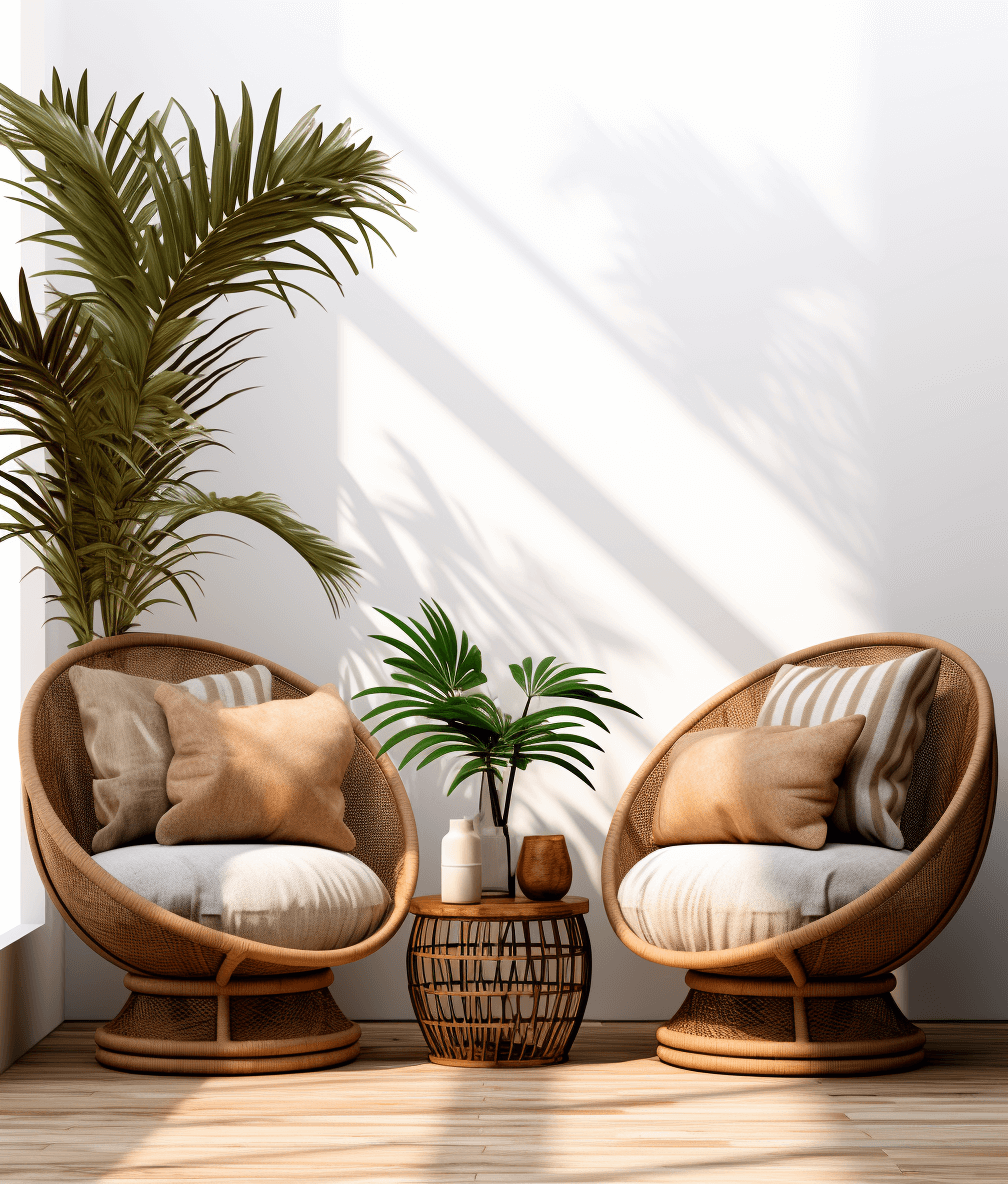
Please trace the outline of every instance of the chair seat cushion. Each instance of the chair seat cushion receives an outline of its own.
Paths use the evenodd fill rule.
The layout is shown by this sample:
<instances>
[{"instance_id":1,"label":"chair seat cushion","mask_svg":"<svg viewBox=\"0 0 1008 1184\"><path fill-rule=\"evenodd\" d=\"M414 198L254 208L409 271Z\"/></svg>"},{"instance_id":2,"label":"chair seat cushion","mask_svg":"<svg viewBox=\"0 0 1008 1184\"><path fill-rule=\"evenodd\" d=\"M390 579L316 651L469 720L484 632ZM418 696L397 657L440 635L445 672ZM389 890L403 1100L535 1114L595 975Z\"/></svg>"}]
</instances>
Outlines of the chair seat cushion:
<instances>
[{"instance_id":1,"label":"chair seat cushion","mask_svg":"<svg viewBox=\"0 0 1008 1184\"><path fill-rule=\"evenodd\" d=\"M390 906L390 895L375 872L354 855L319 847L282 844L188 844L165 846L155 843L121 847L93 857L111 875L144 898L177 915L216 930L271 945L302 950L326 950L344 948L364 940L379 928Z\"/></svg>"},{"instance_id":2,"label":"chair seat cushion","mask_svg":"<svg viewBox=\"0 0 1008 1184\"><path fill-rule=\"evenodd\" d=\"M830 913L859 898L901 865L910 853L866 844L829 842L816 851L789 846L740 843L679 845L657 849L641 860L624 876L617 897L626 923L643 940L658 948L694 952L732 949L783 934Z\"/></svg>"}]
</instances>

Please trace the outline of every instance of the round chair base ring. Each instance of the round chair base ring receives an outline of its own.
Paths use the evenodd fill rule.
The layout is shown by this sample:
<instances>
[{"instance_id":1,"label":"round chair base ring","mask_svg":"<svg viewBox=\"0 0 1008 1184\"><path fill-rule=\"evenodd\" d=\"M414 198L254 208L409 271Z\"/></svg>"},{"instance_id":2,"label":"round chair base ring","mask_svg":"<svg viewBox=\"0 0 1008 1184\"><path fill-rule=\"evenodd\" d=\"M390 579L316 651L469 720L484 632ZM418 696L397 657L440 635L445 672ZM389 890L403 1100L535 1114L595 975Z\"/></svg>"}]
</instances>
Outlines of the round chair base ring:
<instances>
[{"instance_id":1,"label":"round chair base ring","mask_svg":"<svg viewBox=\"0 0 1008 1184\"><path fill-rule=\"evenodd\" d=\"M276 1056L237 1058L175 1058L123 1055L100 1048L96 1049L96 1061L104 1066L121 1071L168 1075L221 1076L259 1075L305 1071L341 1065L355 1060L361 1051L359 1041L351 1046L322 1053L293 1056Z\"/></svg>"},{"instance_id":2,"label":"round chair base ring","mask_svg":"<svg viewBox=\"0 0 1008 1184\"><path fill-rule=\"evenodd\" d=\"M896 982L892 975L850 980L812 980L800 986L787 980L744 979L689 972L685 979L691 991L676 1015L657 1031L657 1055L664 1063L687 1069L745 1075L816 1077L879 1074L916 1067L923 1063L925 1035L901 1014L890 994Z\"/></svg>"},{"instance_id":3,"label":"round chair base ring","mask_svg":"<svg viewBox=\"0 0 1008 1184\"><path fill-rule=\"evenodd\" d=\"M125 985L132 993L118 1016L95 1031L96 1060L109 1068L136 1072L213 1076L250 1075L317 1069L349 1062L359 1056L361 1028L344 1016L327 989L333 978L331 969L319 972L257 979L235 979L221 986L212 980L169 980L126 974Z\"/></svg>"},{"instance_id":4,"label":"round chair base ring","mask_svg":"<svg viewBox=\"0 0 1008 1184\"><path fill-rule=\"evenodd\" d=\"M783 1058L751 1058L696 1054L658 1045L657 1056L663 1063L684 1069L738 1075L805 1077L828 1077L877 1075L915 1068L923 1064L925 1058L923 1048L914 1053L898 1056L867 1058L844 1058L832 1060L790 1060Z\"/></svg>"}]
</instances>

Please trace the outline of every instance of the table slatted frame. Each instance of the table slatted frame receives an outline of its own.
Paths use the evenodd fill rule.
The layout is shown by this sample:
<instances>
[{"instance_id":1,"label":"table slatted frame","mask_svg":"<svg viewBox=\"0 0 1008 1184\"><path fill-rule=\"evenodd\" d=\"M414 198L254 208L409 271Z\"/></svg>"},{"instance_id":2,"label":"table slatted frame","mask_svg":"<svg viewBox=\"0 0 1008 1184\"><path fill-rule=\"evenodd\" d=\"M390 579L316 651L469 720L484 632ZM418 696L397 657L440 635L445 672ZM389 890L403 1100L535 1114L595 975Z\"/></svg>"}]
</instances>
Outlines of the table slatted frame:
<instances>
[{"instance_id":1,"label":"table slatted frame","mask_svg":"<svg viewBox=\"0 0 1008 1184\"><path fill-rule=\"evenodd\" d=\"M566 1060L584 1015L591 982L591 946L583 914L573 916L493 919L452 916L416 915L407 951L407 974L411 1001L433 1061L484 1066L513 1067L549 1064Z\"/></svg>"}]
</instances>

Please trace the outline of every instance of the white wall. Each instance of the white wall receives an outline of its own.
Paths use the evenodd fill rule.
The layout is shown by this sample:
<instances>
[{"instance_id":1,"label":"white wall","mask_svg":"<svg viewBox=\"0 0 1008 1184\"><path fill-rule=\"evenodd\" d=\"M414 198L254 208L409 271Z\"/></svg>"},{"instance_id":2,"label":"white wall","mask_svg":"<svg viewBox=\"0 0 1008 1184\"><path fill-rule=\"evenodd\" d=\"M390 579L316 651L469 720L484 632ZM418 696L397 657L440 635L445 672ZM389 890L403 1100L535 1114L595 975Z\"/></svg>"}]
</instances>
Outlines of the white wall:
<instances>
[{"instance_id":1,"label":"white wall","mask_svg":"<svg viewBox=\"0 0 1008 1184\"><path fill-rule=\"evenodd\" d=\"M268 536L237 528L254 547L204 564L208 593L196 625L181 611L161 611L149 625L242 645L349 692L377 672L371 604L414 612L420 595L436 595L478 638L506 702L508 660L545 652L603 667L644 721L614 721L593 794L556 773L528 775L517 794L518 831L564 830L575 860L574 890L590 895L595 968L589 1016L665 1018L682 998L681 977L636 960L612 936L599 899L599 858L613 805L649 748L698 702L770 657L828 638L873 628L931 632L964 647L986 670L1002 713L1008 681L1001 602L1006 567L1003 466L1006 32L1002 9L965 5L939 12L910 5L623 5L518 5L513 7L301 4L276 5L177 3L172 20L131 4L48 5L48 47L66 82L88 66L95 109L114 88L125 99L144 88L152 110L173 93L212 136L211 86L234 119L244 78L261 121L274 87L284 85L283 123L320 101L326 125L348 114L388 150L415 191L416 235L393 231L398 259L381 253L376 268L292 319L272 308L260 316L273 327L248 378L262 385L221 413L232 448L209 487L233 493L267 487L358 554L368 575L357 606L335 624L310 573ZM1000 819L978 882L954 923L911 967L903 995L914 1017L1004 1018L1006 828ZM402 934L378 956L337 972L336 997L357 1019L407 1017ZM449 818L473 807L442 796L443 769L405 774L421 832L421 892L438 890L438 844ZM122 995L119 975L67 937L67 1016L109 1015Z\"/></svg>"},{"instance_id":2,"label":"white wall","mask_svg":"<svg viewBox=\"0 0 1008 1184\"><path fill-rule=\"evenodd\" d=\"M46 664L41 573L29 573L33 563L30 551L14 539L0 545L0 615L5 626L0 644L0 911L0 1073L62 1021L64 997L64 923L47 897L33 864L22 813L17 744L18 720L22 699ZM38 92L43 56L43 24L41 11L28 0L0 0L0 80L12 88ZM7 192L0 202L0 289L11 308L17 308L18 273L22 264L29 273L43 266L42 248L19 245L18 239L38 228L16 203L6 201ZM7 177L19 176L15 159L0 151L0 174ZM33 285L33 301L41 297L41 284Z\"/></svg>"},{"instance_id":3,"label":"white wall","mask_svg":"<svg viewBox=\"0 0 1008 1184\"><path fill-rule=\"evenodd\" d=\"M10 724L0 732L0 782L6 789L0 795L0 935L20 924L20 870L17 855L21 815L16 721L20 710L20 629L7 626L0 637L0 718ZM21 221L19 207L8 200L0 200L0 292L10 308L17 308ZM20 0L0 0L0 82L19 90L21 77ZM0 617L6 623L19 620L20 543L12 539L0 544ZM0 175L13 176L18 168L16 160L6 149L0 148Z\"/></svg>"}]
</instances>

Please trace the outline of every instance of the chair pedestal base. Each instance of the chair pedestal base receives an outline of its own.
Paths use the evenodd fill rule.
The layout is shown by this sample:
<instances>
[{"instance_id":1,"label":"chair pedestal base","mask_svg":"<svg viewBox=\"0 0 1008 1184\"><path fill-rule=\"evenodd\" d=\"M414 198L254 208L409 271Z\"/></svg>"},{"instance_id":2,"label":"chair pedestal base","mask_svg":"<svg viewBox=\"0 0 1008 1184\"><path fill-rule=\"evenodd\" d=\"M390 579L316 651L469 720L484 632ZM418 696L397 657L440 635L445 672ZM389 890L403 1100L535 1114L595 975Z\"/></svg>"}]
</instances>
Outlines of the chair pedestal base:
<instances>
[{"instance_id":1,"label":"chair pedestal base","mask_svg":"<svg viewBox=\"0 0 1008 1184\"><path fill-rule=\"evenodd\" d=\"M685 976L690 992L676 1015L657 1031L659 1060L681 1068L734 1074L780 1076L833 1076L878 1074L915 1067L923 1063L925 1035L904 1017L889 994L897 983L893 975L851 980L815 980L798 985L789 980L735 978L690 972Z\"/></svg>"},{"instance_id":2,"label":"chair pedestal base","mask_svg":"<svg viewBox=\"0 0 1008 1184\"><path fill-rule=\"evenodd\" d=\"M123 983L132 993L117 1017L96 1030L96 1060L105 1066L121 1070L161 1074L215 1076L277 1073L321 1068L353 1061L360 1053L360 1027L345 1017L327 989L333 978L331 969L318 972L268 978L234 979L222 985L213 980L175 980L126 975Z\"/></svg>"}]
</instances>

